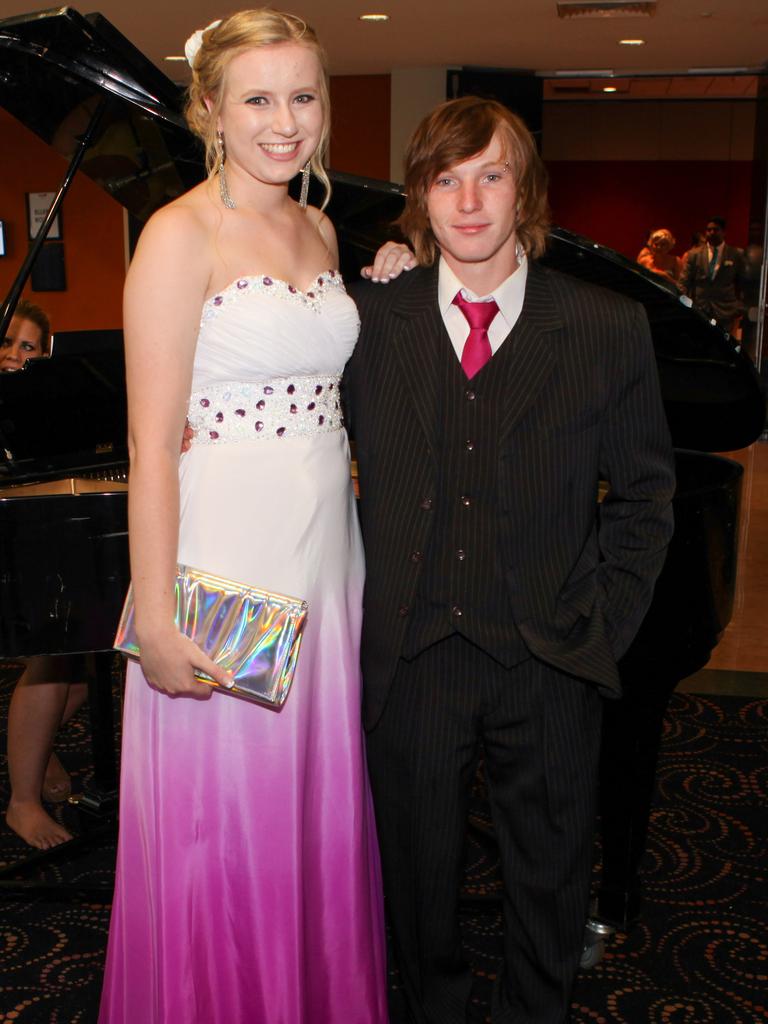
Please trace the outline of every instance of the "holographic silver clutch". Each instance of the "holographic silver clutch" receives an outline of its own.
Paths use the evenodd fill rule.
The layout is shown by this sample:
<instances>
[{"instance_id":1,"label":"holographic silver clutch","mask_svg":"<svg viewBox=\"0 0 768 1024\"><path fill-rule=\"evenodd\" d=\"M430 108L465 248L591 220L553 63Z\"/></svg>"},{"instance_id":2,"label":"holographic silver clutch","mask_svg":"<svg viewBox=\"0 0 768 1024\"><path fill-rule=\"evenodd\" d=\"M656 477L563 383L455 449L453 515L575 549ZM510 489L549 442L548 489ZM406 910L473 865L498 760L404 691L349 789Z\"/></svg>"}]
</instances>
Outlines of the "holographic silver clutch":
<instances>
[{"instance_id":1,"label":"holographic silver clutch","mask_svg":"<svg viewBox=\"0 0 768 1024\"><path fill-rule=\"evenodd\" d=\"M218 664L232 673L233 683L225 691L278 709L285 702L294 676L308 604L303 600L269 592L179 564L175 583L176 624L180 631L191 639ZM134 658L141 657L135 631L133 589L131 585L127 595L114 643L114 648ZM220 685L204 672L195 672L199 681L215 686Z\"/></svg>"}]
</instances>

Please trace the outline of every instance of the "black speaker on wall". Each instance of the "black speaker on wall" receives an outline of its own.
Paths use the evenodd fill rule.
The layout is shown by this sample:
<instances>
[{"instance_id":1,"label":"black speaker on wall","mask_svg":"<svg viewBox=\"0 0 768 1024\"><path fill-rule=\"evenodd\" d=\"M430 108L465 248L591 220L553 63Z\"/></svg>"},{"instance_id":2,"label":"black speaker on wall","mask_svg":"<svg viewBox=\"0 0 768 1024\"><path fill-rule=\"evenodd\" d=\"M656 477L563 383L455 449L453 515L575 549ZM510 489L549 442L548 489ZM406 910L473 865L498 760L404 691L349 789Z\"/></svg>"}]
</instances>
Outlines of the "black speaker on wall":
<instances>
[{"instance_id":1,"label":"black speaker on wall","mask_svg":"<svg viewBox=\"0 0 768 1024\"><path fill-rule=\"evenodd\" d=\"M534 137L540 151L543 113L543 80L530 71L467 67L448 71L446 92L449 99L472 95L495 99L510 109L523 120Z\"/></svg>"},{"instance_id":2,"label":"black speaker on wall","mask_svg":"<svg viewBox=\"0 0 768 1024\"><path fill-rule=\"evenodd\" d=\"M37 292L50 291L66 291L66 279L63 242L57 241L43 243L31 272L31 284L32 290Z\"/></svg>"}]
</instances>

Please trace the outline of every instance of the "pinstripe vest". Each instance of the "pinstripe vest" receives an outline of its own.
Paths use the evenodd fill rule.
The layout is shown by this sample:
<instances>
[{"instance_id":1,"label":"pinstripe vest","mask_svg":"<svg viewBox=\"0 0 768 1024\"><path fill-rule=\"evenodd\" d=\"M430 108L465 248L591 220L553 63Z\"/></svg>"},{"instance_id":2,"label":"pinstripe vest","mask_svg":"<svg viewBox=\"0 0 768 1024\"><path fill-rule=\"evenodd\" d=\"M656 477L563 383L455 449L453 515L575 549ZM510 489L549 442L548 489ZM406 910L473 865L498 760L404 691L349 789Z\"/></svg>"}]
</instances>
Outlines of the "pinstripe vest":
<instances>
[{"instance_id":1,"label":"pinstripe vest","mask_svg":"<svg viewBox=\"0 0 768 1024\"><path fill-rule=\"evenodd\" d=\"M424 562L417 596L405 640L403 655L409 657L457 631L504 665L515 665L529 656L514 624L507 588L501 569L497 533L498 506L496 497L499 423L507 387L507 365L513 352L515 328L495 355L470 382L466 378L445 330L440 337L438 410L440 447L436 452L438 463L438 483L429 545L420 555Z\"/></svg>"}]
</instances>

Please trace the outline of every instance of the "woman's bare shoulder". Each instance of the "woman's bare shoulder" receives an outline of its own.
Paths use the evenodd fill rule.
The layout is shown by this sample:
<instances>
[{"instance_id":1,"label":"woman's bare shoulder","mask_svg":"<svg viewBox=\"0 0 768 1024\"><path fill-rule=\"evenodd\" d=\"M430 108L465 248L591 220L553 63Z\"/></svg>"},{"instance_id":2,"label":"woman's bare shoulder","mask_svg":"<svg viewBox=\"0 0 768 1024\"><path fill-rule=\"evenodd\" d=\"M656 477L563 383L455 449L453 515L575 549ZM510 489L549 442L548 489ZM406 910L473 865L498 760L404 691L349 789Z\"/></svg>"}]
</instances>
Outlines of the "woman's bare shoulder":
<instances>
[{"instance_id":1,"label":"woman's bare shoulder","mask_svg":"<svg viewBox=\"0 0 768 1024\"><path fill-rule=\"evenodd\" d=\"M316 207L310 205L306 207L306 215L314 226L319 230L327 230L335 236L335 230L331 221L324 211Z\"/></svg>"},{"instance_id":2,"label":"woman's bare shoulder","mask_svg":"<svg viewBox=\"0 0 768 1024\"><path fill-rule=\"evenodd\" d=\"M323 211L313 206L306 207L306 214L313 227L317 232L324 243L332 259L333 265L336 266L338 262L338 244L335 229L331 220Z\"/></svg>"},{"instance_id":3,"label":"woman's bare shoulder","mask_svg":"<svg viewBox=\"0 0 768 1024\"><path fill-rule=\"evenodd\" d=\"M215 230L210 202L206 199L205 182L159 210L149 219L140 236L126 279L126 295L143 294L146 290L161 287L169 296L177 292L188 296L199 292L202 302L212 269L212 238Z\"/></svg>"},{"instance_id":4,"label":"woman's bare shoulder","mask_svg":"<svg viewBox=\"0 0 768 1024\"><path fill-rule=\"evenodd\" d=\"M151 216L142 233L142 240L146 238L162 243L163 241L174 242L181 246L202 242L209 237L213 228L214 213L206 192L206 183L204 182L166 205Z\"/></svg>"}]
</instances>

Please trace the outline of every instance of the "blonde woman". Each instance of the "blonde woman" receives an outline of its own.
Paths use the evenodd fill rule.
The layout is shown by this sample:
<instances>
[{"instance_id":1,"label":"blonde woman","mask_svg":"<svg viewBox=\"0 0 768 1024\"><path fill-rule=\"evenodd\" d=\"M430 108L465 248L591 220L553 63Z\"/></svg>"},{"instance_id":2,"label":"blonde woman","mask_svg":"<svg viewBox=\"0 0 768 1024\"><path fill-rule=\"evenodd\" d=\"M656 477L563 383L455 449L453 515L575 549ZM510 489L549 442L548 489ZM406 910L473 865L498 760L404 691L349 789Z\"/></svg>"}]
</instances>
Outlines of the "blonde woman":
<instances>
[{"instance_id":1,"label":"blonde woman","mask_svg":"<svg viewBox=\"0 0 768 1024\"><path fill-rule=\"evenodd\" d=\"M667 228L660 228L651 232L645 247L638 254L637 261L640 265L678 285L682 270L681 260L671 252L677 241Z\"/></svg>"},{"instance_id":2,"label":"blonde woman","mask_svg":"<svg viewBox=\"0 0 768 1024\"><path fill-rule=\"evenodd\" d=\"M386 1024L384 945L379 863L360 724L359 642L363 557L350 483L348 443L339 408L339 377L357 339L359 316L339 277L335 233L324 213L289 198L288 182L308 166L327 184L322 162L329 134L329 100L323 54L312 30L296 17L264 9L235 14L192 37L186 50L193 69L187 120L206 145L210 178L156 214L144 230L125 285L125 322L131 463L130 542L141 664L129 666L125 702L118 867L100 1022L106 1024ZM202 668L222 682L223 672L173 626L173 584L176 561L308 601L309 613L293 690L278 713L196 683L193 671ZM195 432L191 448L178 459L186 416Z\"/></svg>"}]
</instances>

